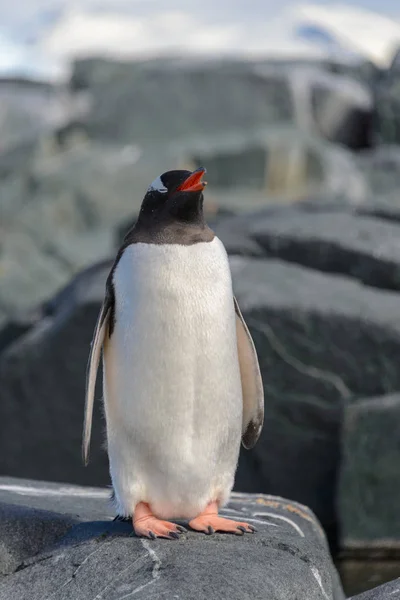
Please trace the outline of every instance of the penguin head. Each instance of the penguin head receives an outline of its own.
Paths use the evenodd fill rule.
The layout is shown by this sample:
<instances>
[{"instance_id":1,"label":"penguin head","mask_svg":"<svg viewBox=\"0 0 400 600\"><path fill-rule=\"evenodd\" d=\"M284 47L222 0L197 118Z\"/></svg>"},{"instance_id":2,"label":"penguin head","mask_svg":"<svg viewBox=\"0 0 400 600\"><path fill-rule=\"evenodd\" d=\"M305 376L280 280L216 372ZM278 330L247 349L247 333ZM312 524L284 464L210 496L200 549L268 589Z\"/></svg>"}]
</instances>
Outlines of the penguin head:
<instances>
[{"instance_id":1,"label":"penguin head","mask_svg":"<svg viewBox=\"0 0 400 600\"><path fill-rule=\"evenodd\" d=\"M139 216L139 220L161 225L163 223L167 224L176 221L189 224L204 224L203 205L203 191L206 185L202 178L206 172L205 168L201 167L192 172L185 170L174 170L166 172L155 179L149 187L143 200Z\"/></svg>"}]
</instances>

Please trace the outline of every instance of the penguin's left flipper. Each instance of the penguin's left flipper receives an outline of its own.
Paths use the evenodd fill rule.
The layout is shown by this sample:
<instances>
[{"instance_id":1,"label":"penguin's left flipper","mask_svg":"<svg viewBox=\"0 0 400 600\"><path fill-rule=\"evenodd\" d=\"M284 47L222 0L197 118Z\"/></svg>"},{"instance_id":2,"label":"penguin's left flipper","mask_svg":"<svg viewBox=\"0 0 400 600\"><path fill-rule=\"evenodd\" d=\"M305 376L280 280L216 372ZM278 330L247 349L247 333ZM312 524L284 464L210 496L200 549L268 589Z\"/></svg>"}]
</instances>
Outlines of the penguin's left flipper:
<instances>
[{"instance_id":1,"label":"penguin's left flipper","mask_svg":"<svg viewBox=\"0 0 400 600\"><path fill-rule=\"evenodd\" d=\"M264 418L264 396L262 380L256 351L253 340L242 315L236 298L234 297L234 302L236 317L236 325L238 352L241 377L243 400L242 444L247 449L251 449L256 443L260 435L262 429Z\"/></svg>"},{"instance_id":2,"label":"penguin's left flipper","mask_svg":"<svg viewBox=\"0 0 400 600\"><path fill-rule=\"evenodd\" d=\"M113 304L112 299L107 293L100 311L96 325L93 338L91 345L87 368L85 405L83 435L82 450L84 464L87 465L89 460L89 452L91 433L94 397L97 374L102 349L108 327Z\"/></svg>"}]
</instances>

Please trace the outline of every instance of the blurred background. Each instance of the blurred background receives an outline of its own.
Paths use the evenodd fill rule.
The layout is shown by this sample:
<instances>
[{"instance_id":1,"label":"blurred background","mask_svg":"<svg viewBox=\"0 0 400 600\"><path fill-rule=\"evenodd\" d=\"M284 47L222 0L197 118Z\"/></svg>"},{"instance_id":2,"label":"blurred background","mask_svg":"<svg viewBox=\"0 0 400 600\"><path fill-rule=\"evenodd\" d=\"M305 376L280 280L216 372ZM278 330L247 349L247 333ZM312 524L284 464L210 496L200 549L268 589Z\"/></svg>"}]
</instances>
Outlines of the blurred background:
<instances>
[{"instance_id":1,"label":"blurred background","mask_svg":"<svg viewBox=\"0 0 400 600\"><path fill-rule=\"evenodd\" d=\"M86 361L105 281L118 245L135 219L146 188L156 176L171 168L207 167L206 213L210 223L225 244L230 256L235 292L258 349L265 387L266 420L262 437L256 448L241 455L235 490L276 494L305 503L315 511L326 532L347 593L352 595L400 576L400 194L400 8L397 0L361 0L340 4L328 0L310 4L286 0L195 2L188 0L25 0L23 7L0 0L0 475L91 485L109 485L100 402L97 407L90 466L84 470L80 454Z\"/></svg>"}]
</instances>

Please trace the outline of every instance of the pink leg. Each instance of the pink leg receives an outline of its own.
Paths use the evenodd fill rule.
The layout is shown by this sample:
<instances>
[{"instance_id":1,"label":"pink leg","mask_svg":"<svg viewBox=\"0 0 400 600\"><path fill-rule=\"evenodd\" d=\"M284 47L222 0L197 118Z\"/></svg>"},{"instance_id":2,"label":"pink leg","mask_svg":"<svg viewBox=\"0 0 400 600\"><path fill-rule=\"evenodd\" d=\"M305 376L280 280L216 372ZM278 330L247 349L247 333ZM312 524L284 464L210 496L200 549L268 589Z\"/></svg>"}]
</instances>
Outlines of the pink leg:
<instances>
[{"instance_id":1,"label":"pink leg","mask_svg":"<svg viewBox=\"0 0 400 600\"><path fill-rule=\"evenodd\" d=\"M135 508L133 519L133 525L135 533L138 537L148 537L152 539L159 537L171 539L175 539L179 538L179 534L186 532L185 528L170 522L161 520L155 517L152 513L149 505L141 502Z\"/></svg>"},{"instance_id":2,"label":"pink leg","mask_svg":"<svg viewBox=\"0 0 400 600\"><path fill-rule=\"evenodd\" d=\"M218 504L212 501L200 515L189 522L189 526L193 529L207 533L212 534L217 531L234 533L237 535L242 535L247 532L255 533L255 529L252 525L242 522L235 521L218 516Z\"/></svg>"}]
</instances>

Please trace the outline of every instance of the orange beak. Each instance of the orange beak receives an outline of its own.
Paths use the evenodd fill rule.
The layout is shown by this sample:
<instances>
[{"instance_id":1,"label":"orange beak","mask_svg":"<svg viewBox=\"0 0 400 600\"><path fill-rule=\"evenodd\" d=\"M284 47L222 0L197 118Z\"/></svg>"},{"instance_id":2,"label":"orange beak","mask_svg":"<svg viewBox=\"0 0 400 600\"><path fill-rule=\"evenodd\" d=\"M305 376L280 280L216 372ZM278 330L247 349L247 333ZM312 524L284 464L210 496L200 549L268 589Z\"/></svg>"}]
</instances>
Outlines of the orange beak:
<instances>
[{"instance_id":1,"label":"orange beak","mask_svg":"<svg viewBox=\"0 0 400 600\"><path fill-rule=\"evenodd\" d=\"M206 172L206 168L201 167L200 168L191 173L191 174L177 189L177 191L194 192L203 191L208 182L201 181L203 176Z\"/></svg>"}]
</instances>

